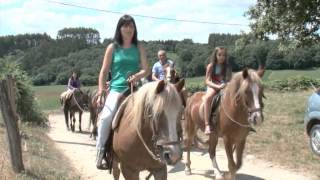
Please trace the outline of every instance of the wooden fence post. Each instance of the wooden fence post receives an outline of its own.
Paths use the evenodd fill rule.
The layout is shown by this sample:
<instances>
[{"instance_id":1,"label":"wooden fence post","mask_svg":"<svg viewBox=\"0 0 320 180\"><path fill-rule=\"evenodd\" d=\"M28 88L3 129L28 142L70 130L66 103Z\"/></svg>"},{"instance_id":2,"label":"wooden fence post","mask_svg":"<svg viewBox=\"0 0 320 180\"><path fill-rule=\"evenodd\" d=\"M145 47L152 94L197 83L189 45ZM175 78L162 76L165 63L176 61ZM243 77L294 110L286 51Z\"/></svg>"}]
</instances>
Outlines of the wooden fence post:
<instances>
[{"instance_id":1,"label":"wooden fence post","mask_svg":"<svg viewBox=\"0 0 320 180\"><path fill-rule=\"evenodd\" d=\"M18 116L16 112L15 93L15 80L11 77L13 76L8 76L4 79L0 81L0 105L3 117L7 130L7 134L10 153L10 157L12 166L14 172L19 173L24 170L23 159L22 161L21 140L18 125Z\"/></svg>"}]
</instances>

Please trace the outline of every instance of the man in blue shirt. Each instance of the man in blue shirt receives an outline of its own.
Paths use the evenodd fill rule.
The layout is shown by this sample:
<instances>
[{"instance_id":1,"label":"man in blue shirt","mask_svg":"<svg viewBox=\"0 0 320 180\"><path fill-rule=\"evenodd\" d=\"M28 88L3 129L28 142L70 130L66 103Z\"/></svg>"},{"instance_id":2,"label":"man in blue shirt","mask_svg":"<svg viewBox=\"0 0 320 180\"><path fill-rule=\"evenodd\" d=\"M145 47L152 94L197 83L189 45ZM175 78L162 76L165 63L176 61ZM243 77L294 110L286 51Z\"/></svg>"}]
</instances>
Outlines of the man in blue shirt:
<instances>
[{"instance_id":1,"label":"man in blue shirt","mask_svg":"<svg viewBox=\"0 0 320 180\"><path fill-rule=\"evenodd\" d=\"M152 80L154 81L163 80L164 78L164 71L163 66L167 65L168 63L173 69L174 67L174 62L172 60L168 59L166 55L166 51L162 50L159 50L158 52L158 56L159 60L153 65L152 72Z\"/></svg>"}]
</instances>

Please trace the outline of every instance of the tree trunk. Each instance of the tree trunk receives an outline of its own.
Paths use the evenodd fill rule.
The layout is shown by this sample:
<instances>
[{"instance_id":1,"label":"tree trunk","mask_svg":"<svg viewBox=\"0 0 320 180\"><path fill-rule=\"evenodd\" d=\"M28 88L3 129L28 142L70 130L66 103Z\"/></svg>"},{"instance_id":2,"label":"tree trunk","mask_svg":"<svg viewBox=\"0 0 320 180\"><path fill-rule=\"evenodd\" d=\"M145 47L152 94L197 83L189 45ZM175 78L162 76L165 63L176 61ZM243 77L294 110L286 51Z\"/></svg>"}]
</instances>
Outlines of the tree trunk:
<instances>
[{"instance_id":1,"label":"tree trunk","mask_svg":"<svg viewBox=\"0 0 320 180\"><path fill-rule=\"evenodd\" d=\"M11 77L13 76L6 76L8 77L0 81L0 102L2 114L7 130L7 134L10 153L10 157L12 166L14 172L19 173L24 170L24 167L22 159L21 142L18 125L18 116L16 112L15 95L15 80Z\"/></svg>"}]
</instances>

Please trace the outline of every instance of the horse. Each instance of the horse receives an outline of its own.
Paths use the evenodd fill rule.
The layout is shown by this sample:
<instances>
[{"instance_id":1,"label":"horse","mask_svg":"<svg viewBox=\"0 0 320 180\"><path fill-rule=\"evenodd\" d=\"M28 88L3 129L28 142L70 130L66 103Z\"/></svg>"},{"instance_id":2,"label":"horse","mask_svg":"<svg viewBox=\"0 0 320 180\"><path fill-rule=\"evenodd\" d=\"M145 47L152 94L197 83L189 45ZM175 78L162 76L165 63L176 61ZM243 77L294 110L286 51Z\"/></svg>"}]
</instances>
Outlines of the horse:
<instances>
[{"instance_id":1,"label":"horse","mask_svg":"<svg viewBox=\"0 0 320 180\"><path fill-rule=\"evenodd\" d=\"M165 64L167 65L163 65L164 73L164 79L168 82L175 84L181 80L185 80L182 78L180 78L180 77L176 71L170 64ZM187 101L188 97L189 96L187 91L185 87L183 87L183 88L179 93L180 96L183 104L183 108L187 107L186 106ZM181 129L179 129L179 138L182 139L183 139L183 130ZM184 120L184 115L183 113L181 120ZM183 123L184 121L180 122Z\"/></svg>"},{"instance_id":2,"label":"horse","mask_svg":"<svg viewBox=\"0 0 320 180\"><path fill-rule=\"evenodd\" d=\"M132 94L125 99L120 106L114 118L112 126L114 130L112 141L112 146L114 156L112 166L114 179L119 179L120 171L118 164L120 163L122 173L125 179L135 180L139 180L139 172L143 170L147 170L153 175L155 180L163 179L167 179L167 169L166 164L175 164L182 158L182 151L178 137L178 130L180 125L180 121L182 113L182 103L179 94L184 85L184 81L179 82L174 85L161 80L152 82L145 84Z\"/></svg>"},{"instance_id":3,"label":"horse","mask_svg":"<svg viewBox=\"0 0 320 180\"><path fill-rule=\"evenodd\" d=\"M178 82L180 79L180 78L175 69L169 64L165 64L164 66L163 64L164 75L165 79L169 82L174 84Z\"/></svg>"},{"instance_id":4,"label":"horse","mask_svg":"<svg viewBox=\"0 0 320 180\"><path fill-rule=\"evenodd\" d=\"M79 131L82 132L81 126L81 122L83 110L84 112L86 109L87 111L90 99L89 95L89 90L86 92L84 92L79 89L75 89L69 97L65 99L61 99L64 97L60 97L60 100L61 104L65 101L64 103L63 110L65 118L65 121L67 129L68 131L71 127L72 132L76 131L75 130L75 120L76 122L75 113L78 112L79 114ZM70 118L70 128L69 125L69 116Z\"/></svg>"},{"instance_id":5,"label":"horse","mask_svg":"<svg viewBox=\"0 0 320 180\"><path fill-rule=\"evenodd\" d=\"M99 114L102 110L103 106L99 107L97 103L98 95L98 91L96 90L89 95L90 97L89 107L90 117L90 124L93 126L90 134L90 138L93 138L93 140L96 140L97 134L97 126L98 116ZM104 104L107 96L109 92L109 88L107 87L105 91L102 93L101 100L101 104Z\"/></svg>"},{"instance_id":6,"label":"horse","mask_svg":"<svg viewBox=\"0 0 320 180\"><path fill-rule=\"evenodd\" d=\"M263 92L263 88L261 78L264 72L264 68L259 67L258 71L246 68L242 71L235 74L222 93L220 104L216 109L214 114L216 119L216 125L214 126L214 130L209 136L209 154L214 168L218 170L218 178L224 177L228 179L235 179L236 171L242 166L242 157L247 137L253 126L260 125L263 121L263 104L262 97L264 97ZM185 173L189 176L191 174L190 163L191 165L190 156L190 151L192 143L196 135L196 133L199 128L204 132L203 107L202 99L206 92L197 92L190 97L185 110L185 117L186 143L187 157ZM219 168L216 159L216 147L218 142L218 138L222 136L228 161L228 166L229 172L223 175ZM236 163L234 160L233 154L236 150ZM212 123L212 115L210 118Z\"/></svg>"}]
</instances>

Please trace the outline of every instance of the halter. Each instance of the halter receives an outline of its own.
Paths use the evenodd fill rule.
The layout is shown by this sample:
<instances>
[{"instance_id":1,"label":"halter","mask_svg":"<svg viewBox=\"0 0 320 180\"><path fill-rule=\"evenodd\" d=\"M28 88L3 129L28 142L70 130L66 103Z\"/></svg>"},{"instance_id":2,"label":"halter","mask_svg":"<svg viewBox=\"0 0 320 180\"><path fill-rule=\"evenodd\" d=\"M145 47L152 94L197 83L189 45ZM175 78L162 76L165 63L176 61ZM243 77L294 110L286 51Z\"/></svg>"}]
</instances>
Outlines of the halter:
<instances>
[{"instance_id":1,"label":"halter","mask_svg":"<svg viewBox=\"0 0 320 180\"><path fill-rule=\"evenodd\" d=\"M229 119L233 122L241 127L246 128L252 129L252 126L250 125L249 118L247 119L247 123L249 124L243 124L234 120L229 114L229 113L226 112L226 108L225 108L223 103L221 100L221 106L224 112L228 118ZM255 108L251 109L246 106L246 107L248 111L248 113L249 117L252 113L256 112L261 111L263 110L260 108ZM224 99L226 95L224 93L223 98Z\"/></svg>"},{"instance_id":2,"label":"halter","mask_svg":"<svg viewBox=\"0 0 320 180\"><path fill-rule=\"evenodd\" d=\"M139 138L143 144L145 148L149 154L154 160L159 162L159 163L163 164L165 163L161 160L160 155L161 147L165 145L173 145L180 144L181 142L180 140L174 141L163 141L158 142L157 139L158 139L158 135L155 134L155 126L153 122L152 125L153 123L152 129L153 133L152 140L153 146L155 150L155 152L152 151L148 146L142 136L141 133L138 128L136 130ZM150 114L148 117L151 118Z\"/></svg>"},{"instance_id":3,"label":"halter","mask_svg":"<svg viewBox=\"0 0 320 180\"><path fill-rule=\"evenodd\" d=\"M140 140L151 157L156 161L162 164L166 164L161 159L160 155L161 157L160 153L162 146L167 145L173 145L180 144L181 142L180 140L174 141L158 141L159 135L155 132L157 132L156 129L157 129L155 125L154 121L150 121L152 122L152 139L151 139L153 146L154 152L149 148L141 134L141 133L138 127L137 126L136 131ZM150 119L152 118L152 114L151 116L150 111L146 111L148 112L147 116L149 120Z\"/></svg>"}]
</instances>

